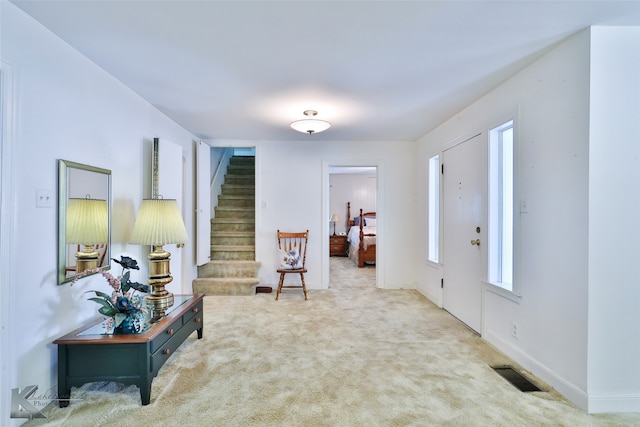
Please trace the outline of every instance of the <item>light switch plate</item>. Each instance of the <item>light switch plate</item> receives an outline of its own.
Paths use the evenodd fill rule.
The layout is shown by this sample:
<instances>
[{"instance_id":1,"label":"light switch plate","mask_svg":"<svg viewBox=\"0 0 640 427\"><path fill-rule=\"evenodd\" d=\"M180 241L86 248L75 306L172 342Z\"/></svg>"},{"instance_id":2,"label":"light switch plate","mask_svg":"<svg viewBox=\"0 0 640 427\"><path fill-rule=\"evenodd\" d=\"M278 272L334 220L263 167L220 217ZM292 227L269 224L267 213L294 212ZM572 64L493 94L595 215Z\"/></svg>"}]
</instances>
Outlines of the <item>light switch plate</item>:
<instances>
[{"instance_id":1,"label":"light switch plate","mask_svg":"<svg viewBox=\"0 0 640 427\"><path fill-rule=\"evenodd\" d=\"M41 208L49 208L53 207L53 191L49 189L36 189L36 207Z\"/></svg>"}]
</instances>

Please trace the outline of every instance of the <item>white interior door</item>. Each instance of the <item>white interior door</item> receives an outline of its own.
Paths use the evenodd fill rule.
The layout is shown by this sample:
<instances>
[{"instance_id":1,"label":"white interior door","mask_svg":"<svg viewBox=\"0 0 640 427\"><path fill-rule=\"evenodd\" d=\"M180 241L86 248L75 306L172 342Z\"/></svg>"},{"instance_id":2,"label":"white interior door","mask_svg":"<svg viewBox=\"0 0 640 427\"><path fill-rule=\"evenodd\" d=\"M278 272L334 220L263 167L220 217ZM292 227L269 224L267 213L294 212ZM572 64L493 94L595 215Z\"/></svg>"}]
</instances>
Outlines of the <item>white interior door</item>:
<instances>
[{"instance_id":1,"label":"white interior door","mask_svg":"<svg viewBox=\"0 0 640 427\"><path fill-rule=\"evenodd\" d=\"M444 240L443 257L444 262L443 277L443 307L475 331L480 333L482 325L482 306L483 252L486 247L486 241L487 177L487 152L484 134L479 134L445 151L443 158L444 169L443 180L443 202L444 206L443 225Z\"/></svg>"},{"instance_id":2,"label":"white interior door","mask_svg":"<svg viewBox=\"0 0 640 427\"><path fill-rule=\"evenodd\" d=\"M159 140L157 151L157 183L153 184L153 176L152 179L152 187L157 196L166 199L176 199L177 203L181 210L184 219L185 215L182 203L183 177L183 164L182 147L172 142L164 140ZM170 292L178 294L184 293L182 275L182 251L173 245L164 245L163 249L172 254L170 266L173 280L167 287Z\"/></svg>"},{"instance_id":3,"label":"white interior door","mask_svg":"<svg viewBox=\"0 0 640 427\"><path fill-rule=\"evenodd\" d=\"M197 265L200 266L206 263L210 260L211 228L210 201L211 197L210 184L211 174L210 170L211 154L211 146L201 141L198 143L197 158L197 176L196 189L197 193L196 202L197 219L196 230L196 257Z\"/></svg>"}]
</instances>

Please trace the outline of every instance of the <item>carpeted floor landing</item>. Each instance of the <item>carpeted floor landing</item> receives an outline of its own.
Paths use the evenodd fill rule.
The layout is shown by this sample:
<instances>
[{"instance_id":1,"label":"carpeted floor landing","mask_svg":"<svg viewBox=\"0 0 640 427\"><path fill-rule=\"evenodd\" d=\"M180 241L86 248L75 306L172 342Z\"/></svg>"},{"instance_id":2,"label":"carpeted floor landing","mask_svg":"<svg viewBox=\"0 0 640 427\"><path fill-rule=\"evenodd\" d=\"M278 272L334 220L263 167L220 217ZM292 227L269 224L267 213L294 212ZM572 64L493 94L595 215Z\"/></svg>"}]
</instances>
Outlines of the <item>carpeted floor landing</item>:
<instances>
[{"instance_id":1,"label":"carpeted floor landing","mask_svg":"<svg viewBox=\"0 0 640 427\"><path fill-rule=\"evenodd\" d=\"M138 389L113 383L94 383L72 390L72 405L62 409L52 405L44 409L48 419L30 421L25 425L80 426L157 426L161 425L212 426L611 426L640 425L640 414L586 415L552 390L533 393L522 393L494 372L490 366L513 363L448 314L432 304L417 292L409 290L380 290L375 288L375 267L357 268L346 258L331 258L332 279L330 290L309 292L309 300L305 302L301 291L287 291L275 302L275 293L250 296L206 297L204 304L204 338L198 341L194 333L168 361L153 382L150 405L141 407Z\"/></svg>"}]
</instances>

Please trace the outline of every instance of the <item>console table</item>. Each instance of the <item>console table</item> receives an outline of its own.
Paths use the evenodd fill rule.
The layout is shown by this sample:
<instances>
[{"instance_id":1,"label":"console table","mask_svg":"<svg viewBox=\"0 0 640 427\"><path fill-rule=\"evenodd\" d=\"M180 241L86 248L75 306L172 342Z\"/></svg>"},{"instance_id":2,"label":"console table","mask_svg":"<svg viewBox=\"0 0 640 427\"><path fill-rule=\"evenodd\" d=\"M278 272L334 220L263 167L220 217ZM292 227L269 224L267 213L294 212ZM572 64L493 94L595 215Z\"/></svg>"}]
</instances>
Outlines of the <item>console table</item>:
<instances>
[{"instance_id":1,"label":"console table","mask_svg":"<svg viewBox=\"0 0 640 427\"><path fill-rule=\"evenodd\" d=\"M71 387L99 381L112 381L129 385L133 384L139 386L142 405L149 405L152 380L169 357L193 332L197 331L198 340L202 338L203 326L203 294L174 295L174 305L168 309L165 316L139 334L105 334L105 320L101 318L88 322L74 331L53 341L58 347L58 389L59 407L65 407L69 405Z\"/></svg>"}]
</instances>

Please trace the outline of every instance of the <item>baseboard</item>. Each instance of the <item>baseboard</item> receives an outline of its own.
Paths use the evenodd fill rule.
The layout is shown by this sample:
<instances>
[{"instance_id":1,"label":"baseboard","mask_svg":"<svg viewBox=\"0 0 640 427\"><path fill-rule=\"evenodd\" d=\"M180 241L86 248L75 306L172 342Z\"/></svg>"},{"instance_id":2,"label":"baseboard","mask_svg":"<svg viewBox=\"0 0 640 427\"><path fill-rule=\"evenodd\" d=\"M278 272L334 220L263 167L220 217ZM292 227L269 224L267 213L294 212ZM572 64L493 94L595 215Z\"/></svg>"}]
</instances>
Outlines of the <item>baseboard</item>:
<instances>
[{"instance_id":1,"label":"baseboard","mask_svg":"<svg viewBox=\"0 0 640 427\"><path fill-rule=\"evenodd\" d=\"M486 330L483 336L483 338L534 375L549 385L582 410L588 412L589 406L588 397L586 392L557 374L547 367L537 361L517 347L506 341L490 330Z\"/></svg>"},{"instance_id":2,"label":"baseboard","mask_svg":"<svg viewBox=\"0 0 640 427\"><path fill-rule=\"evenodd\" d=\"M595 395L591 394L588 399L588 412L591 414L606 413L640 413L640 396L638 395L609 394L605 395Z\"/></svg>"},{"instance_id":3,"label":"baseboard","mask_svg":"<svg viewBox=\"0 0 640 427\"><path fill-rule=\"evenodd\" d=\"M439 308L442 308L442 297L441 292L437 295L431 293L426 289L422 287L418 286L416 290Z\"/></svg>"},{"instance_id":4,"label":"baseboard","mask_svg":"<svg viewBox=\"0 0 640 427\"><path fill-rule=\"evenodd\" d=\"M516 347L501 338L490 330L487 330L483 336L484 339L536 376L548 384L578 407L589 414L608 413L640 413L640 395L628 394L588 394L583 390L563 378Z\"/></svg>"}]
</instances>

